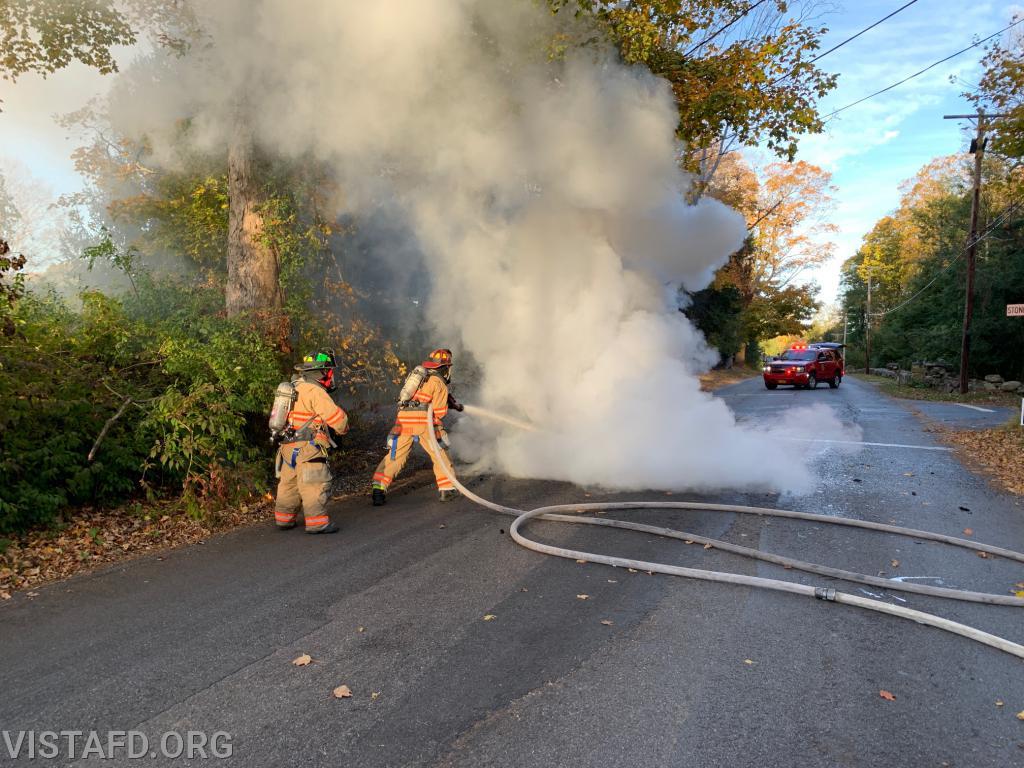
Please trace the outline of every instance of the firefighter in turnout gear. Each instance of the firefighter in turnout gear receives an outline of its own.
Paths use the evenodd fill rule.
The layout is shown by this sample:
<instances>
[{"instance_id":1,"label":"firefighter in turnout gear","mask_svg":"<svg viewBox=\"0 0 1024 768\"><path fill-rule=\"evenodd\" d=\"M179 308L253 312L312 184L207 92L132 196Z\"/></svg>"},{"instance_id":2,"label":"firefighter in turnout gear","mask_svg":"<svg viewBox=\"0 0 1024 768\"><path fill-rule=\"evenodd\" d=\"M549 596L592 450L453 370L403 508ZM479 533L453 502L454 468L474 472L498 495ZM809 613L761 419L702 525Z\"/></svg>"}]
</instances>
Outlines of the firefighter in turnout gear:
<instances>
[{"instance_id":1,"label":"firefighter in turnout gear","mask_svg":"<svg viewBox=\"0 0 1024 768\"><path fill-rule=\"evenodd\" d=\"M411 372L400 395L396 422L387 440L387 452L374 473L372 498L374 506L384 505L389 487L404 466L414 443L418 443L431 459L441 502L451 500L459 494L446 474L439 457L434 454L426 437L428 429L433 429L447 459L448 439L441 422L450 409L461 411L464 407L453 398L449 391L452 363L452 352L446 348L433 351L425 361ZM433 424L427 424L427 407L433 405Z\"/></svg>"},{"instance_id":2,"label":"firefighter in turnout gear","mask_svg":"<svg viewBox=\"0 0 1024 768\"><path fill-rule=\"evenodd\" d=\"M306 533L335 533L338 529L331 521L325 507L328 497L332 475L327 462L328 449L334 445L331 434L344 434L348 429L348 416L334 401L330 395L336 388L334 381L335 359L333 352L319 352L304 356L303 362L294 368L300 373L291 379L294 401L287 417L287 429L283 432L276 458L276 469L279 480L275 509L275 520L279 529L289 529L295 526L300 506L303 510Z\"/></svg>"}]
</instances>

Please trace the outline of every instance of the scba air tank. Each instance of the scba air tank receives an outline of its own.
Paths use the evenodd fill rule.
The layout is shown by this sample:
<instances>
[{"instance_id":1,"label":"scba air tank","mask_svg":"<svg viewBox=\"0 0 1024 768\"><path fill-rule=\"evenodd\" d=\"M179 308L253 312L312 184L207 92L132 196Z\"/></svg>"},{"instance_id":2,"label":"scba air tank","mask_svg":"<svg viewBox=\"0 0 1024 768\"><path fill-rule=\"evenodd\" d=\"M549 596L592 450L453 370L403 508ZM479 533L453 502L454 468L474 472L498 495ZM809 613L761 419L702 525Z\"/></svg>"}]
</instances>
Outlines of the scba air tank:
<instances>
[{"instance_id":1,"label":"scba air tank","mask_svg":"<svg viewBox=\"0 0 1024 768\"><path fill-rule=\"evenodd\" d=\"M428 376L428 372L422 365L418 365L409 374L399 394L399 403L404 404L411 400L415 394L421 387Z\"/></svg>"},{"instance_id":2,"label":"scba air tank","mask_svg":"<svg viewBox=\"0 0 1024 768\"><path fill-rule=\"evenodd\" d=\"M276 389L268 424L273 439L288 427L288 416L297 397L295 386L290 382L281 382Z\"/></svg>"}]
</instances>

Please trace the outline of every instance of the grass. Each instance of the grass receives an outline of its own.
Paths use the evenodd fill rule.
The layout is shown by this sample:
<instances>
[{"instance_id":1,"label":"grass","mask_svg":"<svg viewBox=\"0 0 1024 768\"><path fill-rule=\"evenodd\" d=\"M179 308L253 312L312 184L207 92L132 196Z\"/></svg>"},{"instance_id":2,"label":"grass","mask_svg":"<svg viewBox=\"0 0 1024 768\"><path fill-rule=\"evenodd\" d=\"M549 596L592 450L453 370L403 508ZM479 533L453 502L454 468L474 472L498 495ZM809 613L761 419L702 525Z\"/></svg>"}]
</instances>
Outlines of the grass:
<instances>
[{"instance_id":1,"label":"grass","mask_svg":"<svg viewBox=\"0 0 1024 768\"><path fill-rule=\"evenodd\" d=\"M949 393L941 390L923 386L901 385L895 380L880 376L857 373L849 374L859 380L877 386L881 392L902 399L950 402L1016 407L1020 406L1021 397L1013 393L983 391L971 391L962 396L959 392Z\"/></svg>"},{"instance_id":2,"label":"grass","mask_svg":"<svg viewBox=\"0 0 1024 768\"><path fill-rule=\"evenodd\" d=\"M729 369L715 369L700 375L701 389L704 391L711 391L743 381L760 375L760 371L740 366Z\"/></svg>"}]
</instances>

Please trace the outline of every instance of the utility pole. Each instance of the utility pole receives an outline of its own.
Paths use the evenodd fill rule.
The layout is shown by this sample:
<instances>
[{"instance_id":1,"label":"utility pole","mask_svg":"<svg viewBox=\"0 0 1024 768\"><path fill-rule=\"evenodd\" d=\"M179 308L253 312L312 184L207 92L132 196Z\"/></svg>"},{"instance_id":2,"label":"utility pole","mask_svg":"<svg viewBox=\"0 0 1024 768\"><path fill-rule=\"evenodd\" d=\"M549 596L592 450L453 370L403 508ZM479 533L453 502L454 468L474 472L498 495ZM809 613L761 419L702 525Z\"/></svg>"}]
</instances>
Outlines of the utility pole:
<instances>
[{"instance_id":1,"label":"utility pole","mask_svg":"<svg viewBox=\"0 0 1024 768\"><path fill-rule=\"evenodd\" d=\"M871 276L869 272L867 283L867 294L864 331L865 333L865 374L870 374L870 333L871 311Z\"/></svg>"},{"instance_id":2,"label":"utility pole","mask_svg":"<svg viewBox=\"0 0 1024 768\"><path fill-rule=\"evenodd\" d=\"M970 152L975 156L970 227L967 246L967 263L965 291L965 303L962 330L960 365L959 390L962 395L968 392L968 375L974 296L977 233L980 208L980 198L982 178L982 162L987 139L985 132L987 119L999 118L1005 115L986 115L983 109L979 109L977 115L946 115L943 119L977 119L976 135L971 143Z\"/></svg>"}]
</instances>

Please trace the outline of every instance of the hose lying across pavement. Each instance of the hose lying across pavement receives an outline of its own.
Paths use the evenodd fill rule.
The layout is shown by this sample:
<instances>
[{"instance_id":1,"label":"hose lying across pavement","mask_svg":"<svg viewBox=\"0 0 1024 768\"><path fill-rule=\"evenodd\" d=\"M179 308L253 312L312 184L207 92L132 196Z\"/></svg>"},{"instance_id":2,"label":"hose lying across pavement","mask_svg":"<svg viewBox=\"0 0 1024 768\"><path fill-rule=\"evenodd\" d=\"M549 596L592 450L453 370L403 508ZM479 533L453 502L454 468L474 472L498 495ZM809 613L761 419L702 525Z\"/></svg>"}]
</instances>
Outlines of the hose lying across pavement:
<instances>
[{"instance_id":1,"label":"hose lying across pavement","mask_svg":"<svg viewBox=\"0 0 1024 768\"><path fill-rule=\"evenodd\" d=\"M543 544L527 538L519 530L533 519L619 528L695 543L816 574L899 591L987 604L1024 607L1024 598L895 581L797 560L678 530L606 518L583 517L577 513L635 509L681 509L715 511L805 520L827 524L861 528L943 543L1024 563L1023 553L942 534L861 520L760 507L692 502L623 502L556 505L524 510L503 506L478 496L463 485L438 444L433 429L427 429L426 436L450 480L463 495L483 507L515 518L509 529L511 537L525 548L549 555L650 572L781 591L859 607L903 618L960 635L1024 659L1024 646L969 626L928 613L838 591L831 587L815 587L789 581L671 565L591 553ZM429 406L427 424L433 423L433 409Z\"/></svg>"}]
</instances>

